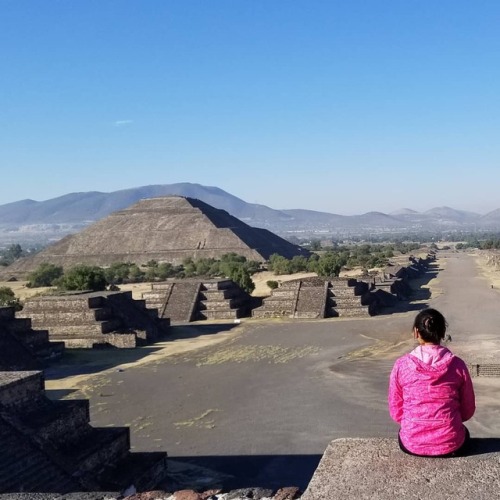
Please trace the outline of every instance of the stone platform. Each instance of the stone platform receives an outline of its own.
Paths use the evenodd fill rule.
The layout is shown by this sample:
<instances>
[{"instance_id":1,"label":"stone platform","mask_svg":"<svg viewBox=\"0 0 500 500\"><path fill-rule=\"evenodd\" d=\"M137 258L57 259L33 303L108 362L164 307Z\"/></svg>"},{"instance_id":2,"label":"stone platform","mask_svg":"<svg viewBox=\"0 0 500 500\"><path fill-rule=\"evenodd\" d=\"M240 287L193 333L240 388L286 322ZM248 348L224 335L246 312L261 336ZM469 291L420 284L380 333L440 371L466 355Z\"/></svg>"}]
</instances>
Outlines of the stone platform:
<instances>
[{"instance_id":1,"label":"stone platform","mask_svg":"<svg viewBox=\"0 0 500 500\"><path fill-rule=\"evenodd\" d=\"M500 490L500 439L472 439L470 456L454 458L428 458L409 456L400 451L396 439L349 439L345 438L332 441L326 450L308 487L301 499L305 500L368 499L372 500L403 499L461 500L498 498Z\"/></svg>"}]
</instances>

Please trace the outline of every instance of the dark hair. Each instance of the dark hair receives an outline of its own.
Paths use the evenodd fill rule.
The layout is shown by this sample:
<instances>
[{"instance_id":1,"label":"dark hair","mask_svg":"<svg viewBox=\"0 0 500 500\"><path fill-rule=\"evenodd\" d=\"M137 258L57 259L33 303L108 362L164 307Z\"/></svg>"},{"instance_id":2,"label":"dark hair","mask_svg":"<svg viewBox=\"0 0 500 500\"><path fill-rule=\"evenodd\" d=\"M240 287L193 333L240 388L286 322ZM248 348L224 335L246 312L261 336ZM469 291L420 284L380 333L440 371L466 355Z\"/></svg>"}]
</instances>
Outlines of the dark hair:
<instances>
[{"instance_id":1,"label":"dark hair","mask_svg":"<svg viewBox=\"0 0 500 500\"><path fill-rule=\"evenodd\" d=\"M440 344L440 341L444 338L447 326L447 323L443 315L439 311L429 308L419 312L415 318L413 328L417 329L420 336L424 342L427 342L435 344Z\"/></svg>"}]
</instances>

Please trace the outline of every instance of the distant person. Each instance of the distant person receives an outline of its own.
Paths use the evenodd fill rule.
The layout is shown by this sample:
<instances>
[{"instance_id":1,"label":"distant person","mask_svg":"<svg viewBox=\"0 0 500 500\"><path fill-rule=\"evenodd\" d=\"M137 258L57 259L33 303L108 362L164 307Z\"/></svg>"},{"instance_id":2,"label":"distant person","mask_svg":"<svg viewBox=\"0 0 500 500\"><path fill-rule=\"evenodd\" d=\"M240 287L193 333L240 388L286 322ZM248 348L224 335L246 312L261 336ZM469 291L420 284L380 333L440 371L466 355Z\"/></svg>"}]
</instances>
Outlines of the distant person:
<instances>
[{"instance_id":1,"label":"distant person","mask_svg":"<svg viewBox=\"0 0 500 500\"><path fill-rule=\"evenodd\" d=\"M414 321L413 334L419 345L412 352L401 357L395 363L390 376L388 401L390 416L401 425L398 438L401 450L406 453L419 456L447 457L463 455L470 437L468 430L463 423L471 418L475 411L475 397L471 377L464 361L451 353L449 349L440 345L445 336L447 324L443 314L431 308L419 312Z\"/></svg>"}]
</instances>

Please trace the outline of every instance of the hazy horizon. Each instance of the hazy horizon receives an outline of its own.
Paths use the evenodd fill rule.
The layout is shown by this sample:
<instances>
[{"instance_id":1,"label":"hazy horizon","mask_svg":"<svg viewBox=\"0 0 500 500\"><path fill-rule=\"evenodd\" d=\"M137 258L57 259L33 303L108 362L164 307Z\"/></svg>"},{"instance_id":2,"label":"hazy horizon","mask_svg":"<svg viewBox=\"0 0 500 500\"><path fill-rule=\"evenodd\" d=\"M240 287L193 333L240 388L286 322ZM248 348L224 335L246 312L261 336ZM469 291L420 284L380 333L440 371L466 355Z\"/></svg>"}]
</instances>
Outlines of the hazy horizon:
<instances>
[{"instance_id":1,"label":"hazy horizon","mask_svg":"<svg viewBox=\"0 0 500 500\"><path fill-rule=\"evenodd\" d=\"M378 210L368 210L364 212L345 213L339 212L325 212L338 215L362 215L366 213L379 212L384 214L397 216L399 212L410 210L419 213L424 213L436 209L448 208L454 210L475 213L480 215L484 215L498 209L483 213L465 210L460 207L451 207L444 205L439 205L422 210L416 210L411 207L400 207L400 208L385 212ZM43 202L73 194L80 194L84 192L73 192L71 193L64 193L63 195L52 198L37 200L27 198L6 203L6 204L26 201ZM320 212L324 212L324 211L317 210L306 208L300 206L290 207L279 207L263 204L264 205L272 209L279 210L310 210ZM113 191L100 191L94 190L87 193L94 192L110 193ZM146 187L148 186L136 186L136 188ZM206 187L214 187L219 188L218 186L203 186ZM230 195L236 196L235 195L226 191ZM241 198L244 202L251 203ZM127 188L123 190L133 189L135 188ZM191 183L195 185L200 183ZM0 206L4 204L1 202Z\"/></svg>"},{"instance_id":2,"label":"hazy horizon","mask_svg":"<svg viewBox=\"0 0 500 500\"><path fill-rule=\"evenodd\" d=\"M120 1L77 0L49 2L3 0L0 5L0 38L5 76L0 82L0 140L3 174L0 189L0 205L25 199L46 200L74 192L113 191L147 185L189 182L220 188L246 201L280 209L299 208L346 215L375 211L389 213L408 207L419 212L442 206L484 214L498 208L500 102L497 89L500 78L500 3L490 0L476 4L463 0L432 2L340 2L295 0L290 2L212 0Z\"/></svg>"}]
</instances>

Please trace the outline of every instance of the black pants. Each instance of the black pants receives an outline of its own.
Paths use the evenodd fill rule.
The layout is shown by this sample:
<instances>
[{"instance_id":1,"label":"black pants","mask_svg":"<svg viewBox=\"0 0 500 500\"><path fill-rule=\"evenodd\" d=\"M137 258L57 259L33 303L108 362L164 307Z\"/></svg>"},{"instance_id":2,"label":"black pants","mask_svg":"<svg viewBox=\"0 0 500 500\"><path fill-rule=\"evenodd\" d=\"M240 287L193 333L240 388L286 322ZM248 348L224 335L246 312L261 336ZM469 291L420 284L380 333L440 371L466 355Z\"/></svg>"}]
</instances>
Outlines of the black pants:
<instances>
[{"instance_id":1,"label":"black pants","mask_svg":"<svg viewBox=\"0 0 500 500\"><path fill-rule=\"evenodd\" d=\"M461 447L454 451L450 453L441 455L422 455L416 454L408 450L403 444L398 433L398 441L400 449L405 453L410 455L417 456L433 458L449 458L454 457L465 456L467 453L470 440L470 433L468 429L464 425L465 431L465 438L464 442Z\"/></svg>"}]
</instances>

